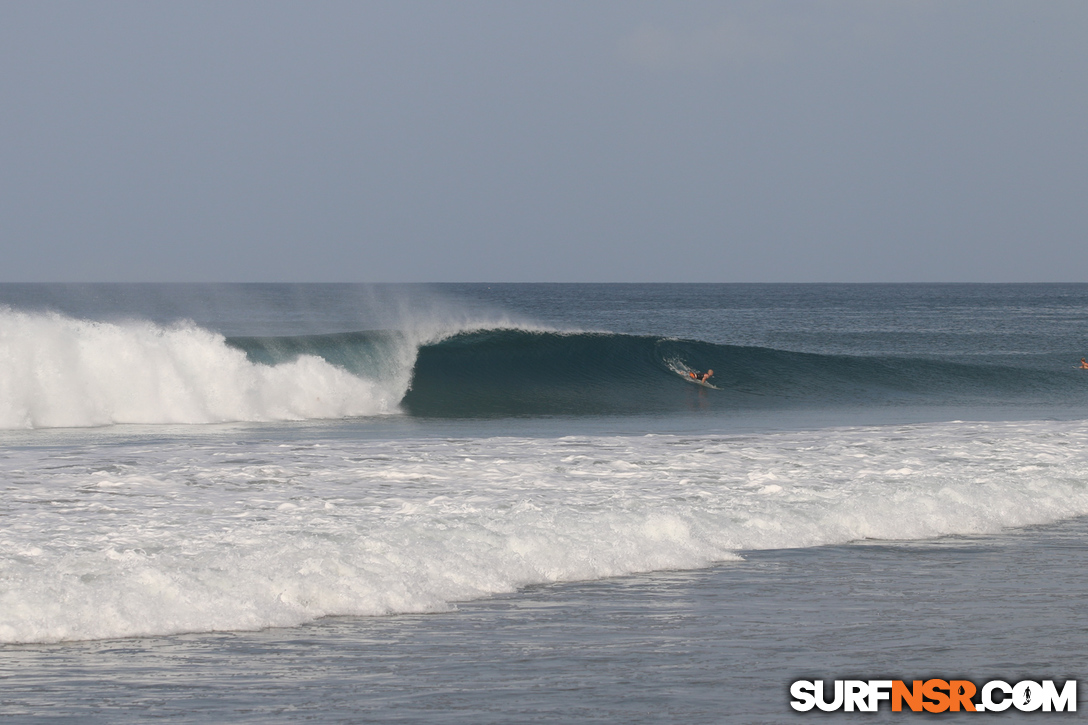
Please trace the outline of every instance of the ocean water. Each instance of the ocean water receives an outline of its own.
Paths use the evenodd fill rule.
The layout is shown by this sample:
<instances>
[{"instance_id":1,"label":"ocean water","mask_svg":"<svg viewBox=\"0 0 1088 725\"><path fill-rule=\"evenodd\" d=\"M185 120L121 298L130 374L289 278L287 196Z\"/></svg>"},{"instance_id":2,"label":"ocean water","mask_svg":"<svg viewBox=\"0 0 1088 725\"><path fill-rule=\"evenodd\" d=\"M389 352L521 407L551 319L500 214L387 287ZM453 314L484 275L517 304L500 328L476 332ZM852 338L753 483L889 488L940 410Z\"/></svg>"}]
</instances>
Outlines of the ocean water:
<instances>
[{"instance_id":1,"label":"ocean water","mask_svg":"<svg viewBox=\"0 0 1088 725\"><path fill-rule=\"evenodd\" d=\"M14 722L281 721L352 722L777 722L793 720L787 687L795 679L1077 679L1088 651L1088 553L1088 373L1076 367L1088 350L1088 285L0 285L0 716ZM714 389L692 385L685 372L712 368Z\"/></svg>"}]
</instances>

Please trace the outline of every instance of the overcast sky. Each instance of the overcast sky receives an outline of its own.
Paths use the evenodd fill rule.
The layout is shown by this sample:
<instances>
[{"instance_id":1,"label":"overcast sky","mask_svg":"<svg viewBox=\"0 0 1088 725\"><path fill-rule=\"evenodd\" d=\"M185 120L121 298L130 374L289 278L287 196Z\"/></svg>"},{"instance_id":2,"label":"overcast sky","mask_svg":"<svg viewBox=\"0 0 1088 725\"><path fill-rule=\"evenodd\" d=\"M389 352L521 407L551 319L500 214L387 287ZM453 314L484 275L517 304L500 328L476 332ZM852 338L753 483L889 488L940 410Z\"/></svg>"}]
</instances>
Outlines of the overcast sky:
<instances>
[{"instance_id":1,"label":"overcast sky","mask_svg":"<svg viewBox=\"0 0 1088 725\"><path fill-rule=\"evenodd\" d=\"M0 1L0 281L1088 281L1088 1L899 1L652 2L623 1L389 2L22 2Z\"/></svg>"}]
</instances>

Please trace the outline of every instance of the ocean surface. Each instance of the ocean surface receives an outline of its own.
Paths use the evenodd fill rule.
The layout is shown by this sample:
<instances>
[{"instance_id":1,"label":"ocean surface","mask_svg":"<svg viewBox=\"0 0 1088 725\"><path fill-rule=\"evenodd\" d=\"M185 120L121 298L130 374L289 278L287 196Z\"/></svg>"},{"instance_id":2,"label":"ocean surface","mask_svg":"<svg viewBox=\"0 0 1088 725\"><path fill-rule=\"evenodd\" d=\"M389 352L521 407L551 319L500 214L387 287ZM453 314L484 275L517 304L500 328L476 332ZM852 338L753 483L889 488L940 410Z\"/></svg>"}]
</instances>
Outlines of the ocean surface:
<instances>
[{"instance_id":1,"label":"ocean surface","mask_svg":"<svg viewBox=\"0 0 1088 725\"><path fill-rule=\"evenodd\" d=\"M26 285L0 284L0 719L12 722L626 722L793 722L803 718L889 720L905 714L799 715L789 708L789 684L798 679L1078 679L1088 651L1088 372L1077 369L1088 350L1088 285ZM713 389L691 384L687 372L710 370Z\"/></svg>"}]
</instances>

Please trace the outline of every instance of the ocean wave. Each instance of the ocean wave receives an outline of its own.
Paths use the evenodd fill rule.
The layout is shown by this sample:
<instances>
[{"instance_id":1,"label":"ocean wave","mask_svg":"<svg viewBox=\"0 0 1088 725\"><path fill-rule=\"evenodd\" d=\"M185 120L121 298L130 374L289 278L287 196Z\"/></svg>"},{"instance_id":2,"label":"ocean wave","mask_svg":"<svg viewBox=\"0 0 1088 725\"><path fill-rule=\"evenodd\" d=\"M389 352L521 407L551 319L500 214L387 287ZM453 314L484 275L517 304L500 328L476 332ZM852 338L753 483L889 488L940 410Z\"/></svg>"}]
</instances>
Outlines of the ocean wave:
<instances>
[{"instance_id":1,"label":"ocean wave","mask_svg":"<svg viewBox=\"0 0 1088 725\"><path fill-rule=\"evenodd\" d=\"M1079 371L975 364L911 357L824 355L651 336L546 329L497 321L420 324L407 330L278 337L227 337L186 322L165 326L144 321L110 322L79 320L56 314L31 314L0 310L0 428L80 427L126 423L161 424L337 418L402 413L426 417L649 414L689 411L731 411L805 406L1026 403L1066 404L1088 402L1088 390ZM693 386L685 379L687 371L714 369L714 389Z\"/></svg>"},{"instance_id":2,"label":"ocean wave","mask_svg":"<svg viewBox=\"0 0 1088 725\"><path fill-rule=\"evenodd\" d=\"M1085 387L1078 371L1053 371L1003 365L980 365L911 357L824 355L651 336L501 329L463 332L420 347L414 367L412 383L401 405L414 415L442 417L571 414L638 414L693 410L742 410L804 406L976 403L1085 400ZM714 369L714 390L688 384L688 371Z\"/></svg>"}]
</instances>

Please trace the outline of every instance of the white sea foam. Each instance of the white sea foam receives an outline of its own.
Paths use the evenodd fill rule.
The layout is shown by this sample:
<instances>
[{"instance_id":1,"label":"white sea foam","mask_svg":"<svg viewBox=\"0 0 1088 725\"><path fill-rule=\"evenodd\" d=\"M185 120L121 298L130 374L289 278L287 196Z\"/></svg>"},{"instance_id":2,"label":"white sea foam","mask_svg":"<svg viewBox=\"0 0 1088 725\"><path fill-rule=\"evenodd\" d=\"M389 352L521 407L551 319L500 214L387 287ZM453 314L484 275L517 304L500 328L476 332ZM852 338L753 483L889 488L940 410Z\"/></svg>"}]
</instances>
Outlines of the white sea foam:
<instances>
[{"instance_id":1,"label":"white sea foam","mask_svg":"<svg viewBox=\"0 0 1088 725\"><path fill-rule=\"evenodd\" d=\"M544 582L591 579L647 570L701 567L747 549L810 546L868 538L905 539L986 532L1088 514L1088 436L1082 423L1041 422L1013 424L955 423L736 436L595 436L532 438L357 440L338 438L300 444L247 440L244 433L217 432L162 444L102 435L51 449L47 432L41 444L0 448L0 642L40 642L296 625L322 616L443 610L453 603Z\"/></svg>"},{"instance_id":2,"label":"white sea foam","mask_svg":"<svg viewBox=\"0 0 1088 725\"><path fill-rule=\"evenodd\" d=\"M290 362L273 366L249 362L243 352L227 345L223 336L184 322L167 327L140 321L120 323L79 320L59 315L0 311L0 428L78 427L125 423L203 423L246 420L282 420L370 415L394 411L407 383L407 371L398 379L383 381L359 378L314 356L302 356Z\"/></svg>"}]
</instances>

